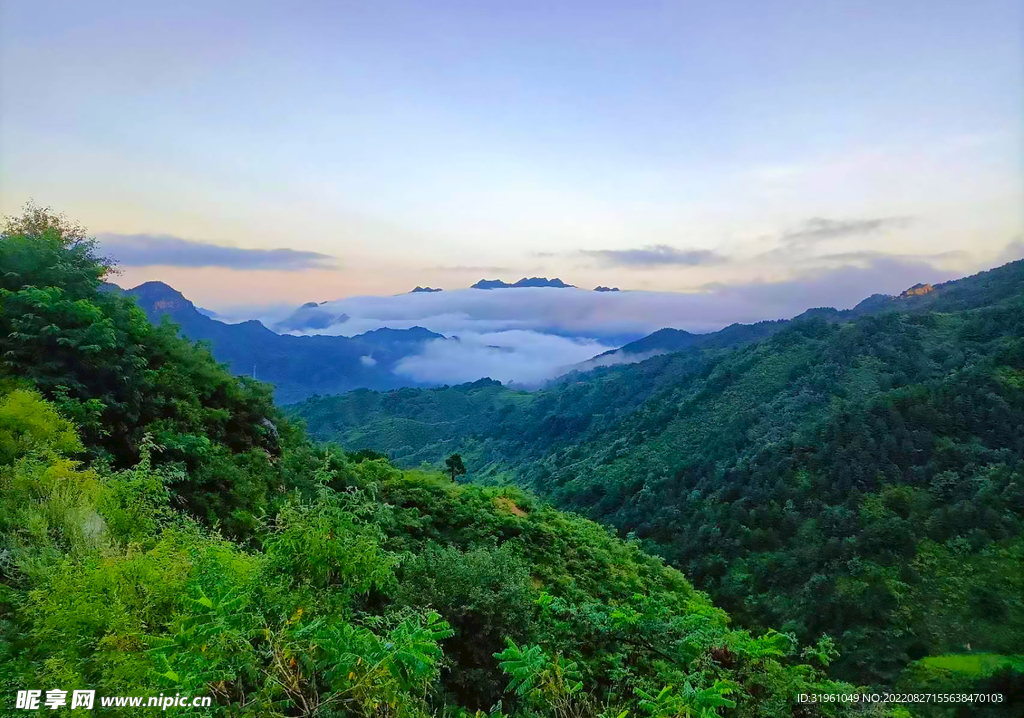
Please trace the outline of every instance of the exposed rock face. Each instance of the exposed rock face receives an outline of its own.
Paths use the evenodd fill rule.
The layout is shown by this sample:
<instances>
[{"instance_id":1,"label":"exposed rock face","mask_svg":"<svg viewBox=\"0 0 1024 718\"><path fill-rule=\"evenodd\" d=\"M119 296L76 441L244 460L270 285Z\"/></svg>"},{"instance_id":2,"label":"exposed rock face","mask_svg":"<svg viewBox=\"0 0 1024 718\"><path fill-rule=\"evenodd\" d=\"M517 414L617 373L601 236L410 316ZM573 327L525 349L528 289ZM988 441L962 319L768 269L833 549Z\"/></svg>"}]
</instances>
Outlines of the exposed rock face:
<instances>
[{"instance_id":1,"label":"exposed rock face","mask_svg":"<svg viewBox=\"0 0 1024 718\"><path fill-rule=\"evenodd\" d=\"M275 439L279 439L279 433L277 428L275 424L267 418L263 418L260 423L264 427L265 427L274 438Z\"/></svg>"},{"instance_id":2,"label":"exposed rock face","mask_svg":"<svg viewBox=\"0 0 1024 718\"><path fill-rule=\"evenodd\" d=\"M902 298L925 295L930 293L935 290L932 285L925 283L918 283L906 290L900 295Z\"/></svg>"}]
</instances>

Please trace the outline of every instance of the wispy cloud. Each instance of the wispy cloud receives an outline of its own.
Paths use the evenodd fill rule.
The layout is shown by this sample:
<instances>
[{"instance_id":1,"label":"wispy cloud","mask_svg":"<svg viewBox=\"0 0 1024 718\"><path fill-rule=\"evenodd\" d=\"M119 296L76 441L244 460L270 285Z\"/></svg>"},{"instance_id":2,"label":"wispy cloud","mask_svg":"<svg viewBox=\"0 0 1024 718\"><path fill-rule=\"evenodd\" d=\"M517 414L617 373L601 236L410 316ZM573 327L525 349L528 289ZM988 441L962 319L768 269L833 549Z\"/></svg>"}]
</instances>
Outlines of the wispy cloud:
<instances>
[{"instance_id":1,"label":"wispy cloud","mask_svg":"<svg viewBox=\"0 0 1024 718\"><path fill-rule=\"evenodd\" d=\"M123 266L133 267L144 266L166 266L196 268L207 267L217 267L244 270L297 270L315 268L327 268L333 266L335 259L331 256L315 252L284 248L266 249L254 249L224 246L167 235L129 234L106 233L98 236L102 251L116 260Z\"/></svg>"},{"instance_id":2,"label":"wispy cloud","mask_svg":"<svg viewBox=\"0 0 1024 718\"><path fill-rule=\"evenodd\" d=\"M1001 251L997 258L999 264L1003 264L1024 258L1024 235L1010 241L1006 247Z\"/></svg>"},{"instance_id":3,"label":"wispy cloud","mask_svg":"<svg viewBox=\"0 0 1024 718\"><path fill-rule=\"evenodd\" d=\"M820 217L813 217L792 228L783 231L779 238L787 245L809 245L822 241L881 233L888 230L906 227L913 221L906 217L861 218L851 219L832 219Z\"/></svg>"},{"instance_id":4,"label":"wispy cloud","mask_svg":"<svg viewBox=\"0 0 1024 718\"><path fill-rule=\"evenodd\" d=\"M439 272L457 272L475 274L499 274L511 272L514 270L504 266L489 266L467 265L456 265L454 266L436 266L431 268L430 271Z\"/></svg>"},{"instance_id":5,"label":"wispy cloud","mask_svg":"<svg viewBox=\"0 0 1024 718\"><path fill-rule=\"evenodd\" d=\"M698 249L681 249L667 245L650 245L642 248L619 250L581 250L581 254L595 259L607 266L642 268L651 268L663 266L699 266L722 263L728 261L726 257L714 251Z\"/></svg>"},{"instance_id":6,"label":"wispy cloud","mask_svg":"<svg viewBox=\"0 0 1024 718\"><path fill-rule=\"evenodd\" d=\"M828 261L848 263L855 262L872 262L878 260L913 262L958 262L962 263L970 259L970 253L962 250L954 250L931 254L897 254L867 250L827 254L813 257L813 261L824 262Z\"/></svg>"},{"instance_id":7,"label":"wispy cloud","mask_svg":"<svg viewBox=\"0 0 1024 718\"><path fill-rule=\"evenodd\" d=\"M598 355L588 359L573 366L572 369L577 371L584 372L600 367L615 366L626 364L638 363L667 352L663 350L654 350L637 353L628 353L621 350Z\"/></svg>"}]
</instances>

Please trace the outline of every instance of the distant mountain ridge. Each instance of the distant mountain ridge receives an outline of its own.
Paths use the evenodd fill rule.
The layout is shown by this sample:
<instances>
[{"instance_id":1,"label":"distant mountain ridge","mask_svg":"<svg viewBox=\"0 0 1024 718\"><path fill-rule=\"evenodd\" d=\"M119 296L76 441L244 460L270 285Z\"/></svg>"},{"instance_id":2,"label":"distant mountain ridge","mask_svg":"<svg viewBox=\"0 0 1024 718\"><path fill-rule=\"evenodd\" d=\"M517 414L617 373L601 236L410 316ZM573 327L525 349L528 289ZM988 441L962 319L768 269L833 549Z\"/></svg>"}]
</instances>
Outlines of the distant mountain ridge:
<instances>
[{"instance_id":1,"label":"distant mountain ridge","mask_svg":"<svg viewBox=\"0 0 1024 718\"><path fill-rule=\"evenodd\" d=\"M334 336L294 336L278 332L320 329L349 320L349 316L329 310L330 302L308 302L271 329L254 320L233 324L219 321L163 282L148 282L128 290L154 323L166 316L179 325L186 338L210 342L213 355L237 374L253 375L274 385L276 399L282 403L293 403L315 394L334 394L361 388L382 390L425 385L394 373L401 359L420 352L425 342L446 338L419 326L407 329L382 328L352 337ZM897 296L875 294L850 309L813 308L789 320L765 321L747 325L736 323L714 333L698 334L667 327L642 338L622 337L623 345L576 367L558 381L575 381L575 375L601 365L635 362L660 354L692 349L725 349L758 342L802 319L819 318L831 323L843 323L864 315L896 309L913 312L926 310L953 311L1009 296L1016 282L1024 282L1024 260L972 276L934 285L916 285ZM552 287L567 286L560 279L526 278L515 284L543 282ZM125 291L110 285L110 291Z\"/></svg>"},{"instance_id":2,"label":"distant mountain ridge","mask_svg":"<svg viewBox=\"0 0 1024 718\"><path fill-rule=\"evenodd\" d=\"M549 279L545 277L537 277L527 278L525 277L512 284L499 280L495 280L481 279L469 288L489 290L491 289L514 288L539 287L570 288L575 288L575 285L567 284L563 282L560 278Z\"/></svg>"},{"instance_id":3,"label":"distant mountain ridge","mask_svg":"<svg viewBox=\"0 0 1024 718\"><path fill-rule=\"evenodd\" d=\"M933 309L951 311L969 308L977 304L981 295L1001 301L1008 287L1012 287L1014 276L1024 283L1024 259L988 271L935 285L918 283L897 295L873 294L850 309L840 310L830 307L810 308L791 319L767 320L750 324L735 323L715 332L695 333L673 328L662 328L640 339L603 353L597 357L651 356L655 354L681 351L691 348L728 348L759 341L789 326L792 322L810 318L820 318L832 322L846 322L862 316L891 310L918 311Z\"/></svg>"},{"instance_id":4,"label":"distant mountain ridge","mask_svg":"<svg viewBox=\"0 0 1024 718\"><path fill-rule=\"evenodd\" d=\"M314 336L295 336L276 333L255 319L231 325L203 314L180 292L161 282L147 282L126 291L110 285L108 291L120 291L134 298L152 322L159 323L165 316L179 326L181 334L192 340L209 342L212 355L236 374L249 375L275 385L275 400L284 403L298 401L318 393L339 393L358 388L391 389L418 384L394 373L395 364L403 358L418 352L423 343L445 337L421 327L402 329L381 328L351 337L318 335ZM321 306L311 301L297 311L314 312Z\"/></svg>"}]
</instances>

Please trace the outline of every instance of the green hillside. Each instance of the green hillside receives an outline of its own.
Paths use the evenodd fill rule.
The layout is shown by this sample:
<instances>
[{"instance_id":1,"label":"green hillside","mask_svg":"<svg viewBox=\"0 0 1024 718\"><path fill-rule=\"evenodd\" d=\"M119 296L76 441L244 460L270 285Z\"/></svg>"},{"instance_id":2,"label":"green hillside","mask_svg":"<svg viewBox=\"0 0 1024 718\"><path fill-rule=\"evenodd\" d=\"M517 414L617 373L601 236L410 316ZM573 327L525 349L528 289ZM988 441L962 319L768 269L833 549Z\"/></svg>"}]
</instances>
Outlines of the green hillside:
<instances>
[{"instance_id":1,"label":"green hillside","mask_svg":"<svg viewBox=\"0 0 1024 718\"><path fill-rule=\"evenodd\" d=\"M464 716L649 717L887 715L888 709L857 710L833 703L800 705L798 695L848 693L856 688L826 677L835 652L830 638L803 645L787 632L740 630L679 572L585 518L559 512L520 489L456 485L436 472L400 471L385 460L314 445L272 407L267 386L233 377L204 350L178 337L173 327L153 327L131 299L99 290L110 269L81 230L47 211L32 208L0 231L0 702L0 715L24 715L12 705L16 690L94 688L99 696L175 694L212 697L213 705L189 715L262 716Z\"/></svg>"},{"instance_id":2,"label":"green hillside","mask_svg":"<svg viewBox=\"0 0 1024 718\"><path fill-rule=\"evenodd\" d=\"M485 385L320 397L290 408L316 436L385 452L401 464L435 463L455 450L465 457L471 481L514 482L638 538L730 610L745 626L783 626L806 642L825 633L835 637L841 652L836 675L860 682L894 686L912 662L931 655L977 651L1019 655L1024 638L1024 264L1018 262L914 296L873 300L856 316L840 317L814 311L758 343L731 349L693 349L576 376L574 380L530 395Z\"/></svg>"}]
</instances>

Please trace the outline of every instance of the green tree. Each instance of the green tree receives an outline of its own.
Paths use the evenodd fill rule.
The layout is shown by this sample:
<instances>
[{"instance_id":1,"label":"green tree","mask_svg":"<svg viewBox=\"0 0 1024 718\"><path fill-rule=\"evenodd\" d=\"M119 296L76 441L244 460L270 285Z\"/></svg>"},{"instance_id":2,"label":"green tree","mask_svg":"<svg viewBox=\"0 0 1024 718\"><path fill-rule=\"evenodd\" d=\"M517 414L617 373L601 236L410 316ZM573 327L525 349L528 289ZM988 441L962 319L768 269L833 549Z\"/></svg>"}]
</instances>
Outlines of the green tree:
<instances>
[{"instance_id":1,"label":"green tree","mask_svg":"<svg viewBox=\"0 0 1024 718\"><path fill-rule=\"evenodd\" d=\"M467 472L460 453L456 453L451 455L445 460L445 464L453 482L455 481L457 476L465 475Z\"/></svg>"},{"instance_id":2,"label":"green tree","mask_svg":"<svg viewBox=\"0 0 1024 718\"><path fill-rule=\"evenodd\" d=\"M29 204L20 218L6 217L0 227L0 377L7 375L32 386L76 424L85 449L93 458L103 458L117 468L127 468L139 462L146 434L160 450L152 454L153 463L180 465L186 473L172 489L196 514L211 521L222 521L229 531L251 530L256 516L267 508L269 486L280 487L286 480L276 473L270 460L280 454L280 443L294 435L272 405L269 386L235 377L214 361L207 350L178 337L174 325L153 326L133 300L106 283L114 262L99 255L95 241L87 237L85 230L50 210Z\"/></svg>"},{"instance_id":3,"label":"green tree","mask_svg":"<svg viewBox=\"0 0 1024 718\"><path fill-rule=\"evenodd\" d=\"M4 216L0 228L0 288L15 292L28 286L43 287L60 287L70 298L79 299L92 296L103 280L114 271L114 261L99 255L96 241L88 237L84 228L52 210L27 202L20 217Z\"/></svg>"},{"instance_id":4,"label":"green tree","mask_svg":"<svg viewBox=\"0 0 1024 718\"><path fill-rule=\"evenodd\" d=\"M502 683L493 655L510 636L520 641L530 636L533 610L529 568L509 542L499 548L481 547L464 552L452 547L429 546L403 567L401 586L397 598L399 604L414 607L428 606L436 610L455 631L455 636L445 644L445 652L454 665L446 677L447 687L459 696L461 702L475 708L485 708L500 700Z\"/></svg>"}]
</instances>

